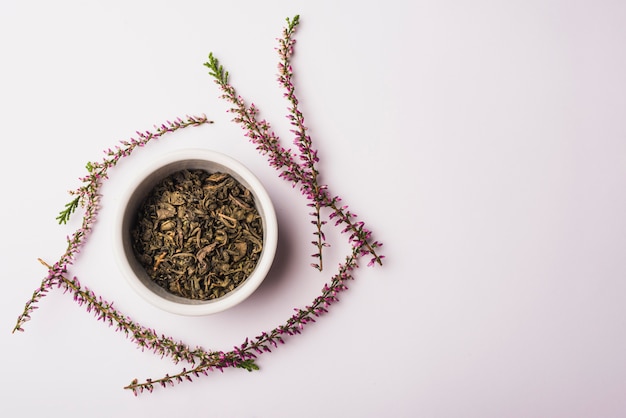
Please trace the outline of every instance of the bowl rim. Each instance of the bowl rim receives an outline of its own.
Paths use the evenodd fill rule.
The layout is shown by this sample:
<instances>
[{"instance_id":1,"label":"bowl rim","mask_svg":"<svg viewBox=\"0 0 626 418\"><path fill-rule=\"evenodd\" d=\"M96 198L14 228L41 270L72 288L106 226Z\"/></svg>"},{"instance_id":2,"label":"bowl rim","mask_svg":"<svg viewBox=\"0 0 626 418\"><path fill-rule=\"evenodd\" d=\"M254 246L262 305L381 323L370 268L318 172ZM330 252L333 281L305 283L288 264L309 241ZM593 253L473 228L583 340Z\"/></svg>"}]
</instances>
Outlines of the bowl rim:
<instances>
[{"instance_id":1,"label":"bowl rim","mask_svg":"<svg viewBox=\"0 0 626 418\"><path fill-rule=\"evenodd\" d=\"M255 291L268 274L275 256L278 238L278 225L275 210L269 194L256 175L240 162L229 156L220 152L201 148L188 148L169 152L150 161L128 184L118 203L113 231L113 247L118 267L131 288L149 303L168 312L188 316L202 316L224 311L244 301ZM207 301L196 301L171 294L156 285L159 289L152 290L145 285L134 271L129 257L134 257L128 250L129 245L125 241L125 229L130 203L138 199L135 194L139 188L147 182L152 185L174 172L184 169L185 167L173 168L186 161L192 169L194 164L214 164L224 168L253 193L257 207L261 213L264 223L263 249L254 271L237 287L220 298ZM167 173L155 179L150 178L159 173Z\"/></svg>"}]
</instances>

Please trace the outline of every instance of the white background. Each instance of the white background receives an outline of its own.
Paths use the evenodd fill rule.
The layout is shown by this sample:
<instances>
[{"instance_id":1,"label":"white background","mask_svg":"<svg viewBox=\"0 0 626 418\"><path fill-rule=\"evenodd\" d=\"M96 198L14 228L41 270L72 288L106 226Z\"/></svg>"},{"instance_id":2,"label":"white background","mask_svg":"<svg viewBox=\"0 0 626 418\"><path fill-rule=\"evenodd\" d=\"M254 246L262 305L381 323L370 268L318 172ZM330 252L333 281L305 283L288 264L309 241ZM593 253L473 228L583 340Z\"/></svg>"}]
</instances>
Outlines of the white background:
<instances>
[{"instance_id":1,"label":"white background","mask_svg":"<svg viewBox=\"0 0 626 418\"><path fill-rule=\"evenodd\" d=\"M0 113L2 132L0 261L2 268L0 319L1 365L0 416L144 416L285 417L624 417L626 408L626 3L619 0L430 1L306 2L282 1L2 1L0 8ZM59 291L42 300L23 334L10 334L17 316L46 273L36 257L55 262L65 249L65 237L79 226L79 214L66 226L58 226L54 219L85 172L85 163L102 159L102 150L170 118L206 113L216 124L187 130L144 148L113 169L104 188L100 220L71 273L136 320L190 344L223 351L285 321L296 307L307 305L320 291L347 250L344 238L330 228L326 270L322 274L309 267L312 233L306 201L268 165L233 123L203 63L212 50L227 68L239 93L259 106L286 144L291 141L282 92L276 82L276 42L286 17L301 14L294 63L298 96L321 160L322 178L384 243L385 266L361 269L330 313L272 353L259 357L260 372L230 370L135 398L122 388L134 378L160 377L184 367L138 349L121 334L98 322ZM270 275L253 296L236 308L210 317L184 318L156 310L134 294L120 275L113 256L110 231L121 190L146 161L174 149L199 146L228 153L251 168L265 184L275 203L281 228L278 255Z\"/></svg>"}]
</instances>

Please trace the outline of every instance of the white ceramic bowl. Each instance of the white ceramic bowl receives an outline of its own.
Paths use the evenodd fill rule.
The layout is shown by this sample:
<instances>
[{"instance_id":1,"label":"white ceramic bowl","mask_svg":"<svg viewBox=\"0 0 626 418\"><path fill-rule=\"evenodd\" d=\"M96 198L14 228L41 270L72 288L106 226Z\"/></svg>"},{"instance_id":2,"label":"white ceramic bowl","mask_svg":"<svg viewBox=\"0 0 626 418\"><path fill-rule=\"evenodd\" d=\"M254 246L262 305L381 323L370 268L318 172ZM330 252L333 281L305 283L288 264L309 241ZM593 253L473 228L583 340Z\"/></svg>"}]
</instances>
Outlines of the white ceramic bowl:
<instances>
[{"instance_id":1,"label":"white ceramic bowl","mask_svg":"<svg viewBox=\"0 0 626 418\"><path fill-rule=\"evenodd\" d=\"M278 228L275 210L267 192L255 175L239 162L223 154L203 149L188 149L169 153L163 157L150 163L146 170L142 173L130 184L121 200L114 232L114 248L120 269L132 288L150 303L162 309L176 314L197 316L216 313L237 305L251 295L265 278L272 264L276 250L278 238ZM220 298L206 301L193 300L172 294L153 282L134 255L130 235L130 231L140 205L145 198L158 182L173 173L184 169L200 169L212 172L221 171L229 174L251 191L263 223L263 237L264 245L255 269L248 278L237 287Z\"/></svg>"}]
</instances>

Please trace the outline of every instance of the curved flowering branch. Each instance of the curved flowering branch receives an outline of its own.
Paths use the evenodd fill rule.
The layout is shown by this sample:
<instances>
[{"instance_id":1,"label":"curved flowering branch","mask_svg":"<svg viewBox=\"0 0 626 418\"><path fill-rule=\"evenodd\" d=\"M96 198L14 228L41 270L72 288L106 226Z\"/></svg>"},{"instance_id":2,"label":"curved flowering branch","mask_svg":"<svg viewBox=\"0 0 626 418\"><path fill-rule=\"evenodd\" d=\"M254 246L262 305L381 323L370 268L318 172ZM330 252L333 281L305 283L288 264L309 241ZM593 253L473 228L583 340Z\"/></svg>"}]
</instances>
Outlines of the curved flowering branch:
<instances>
[{"instance_id":1,"label":"curved flowering branch","mask_svg":"<svg viewBox=\"0 0 626 418\"><path fill-rule=\"evenodd\" d=\"M348 289L345 281L354 280L351 271L358 267L357 263L360 251L359 247L354 247L352 252L339 267L338 273L333 276L331 282L324 285L321 295L317 296L310 305L303 308L296 308L294 314L283 324L267 332L263 332L252 340L246 338L242 344L225 353L221 352L215 354L211 361L202 361L192 368L183 368L178 374L168 375L158 379L147 379L140 383L136 378L125 388L133 391L135 395L147 391L152 392L156 383L164 388L186 381L192 382L195 377L206 376L215 369L221 370L227 367L236 367L246 369L250 371L259 369L254 362L258 355L270 352L280 344L285 344L285 337L300 334L307 324L314 323L316 318L328 312L328 308L334 303L339 301L337 294Z\"/></svg>"},{"instance_id":2,"label":"curved flowering branch","mask_svg":"<svg viewBox=\"0 0 626 418\"><path fill-rule=\"evenodd\" d=\"M295 135L294 144L298 147L303 174L307 176L309 181L302 184L302 191L312 202L307 205L315 210L309 214L315 218L311 223L315 225L317 231L313 233L317 238L311 243L316 246L318 251L312 256L319 259L319 263L313 263L312 266L323 271L322 249L327 246L322 228L327 223L321 219L320 211L322 206L319 197L323 187L318 184L319 172L315 164L319 161L316 150L312 148L312 141L307 132L308 128L304 125L304 117L299 108L299 101L295 92L295 87L292 81L293 71L290 61L294 51L294 47L296 40L292 37L299 22L298 14L292 19L287 18L287 26L283 30L283 37L278 39L279 45L278 51L281 61L278 65L279 72L278 81L286 91L283 96L290 102L288 118L294 128L290 131Z\"/></svg>"},{"instance_id":3,"label":"curved flowering branch","mask_svg":"<svg viewBox=\"0 0 626 418\"><path fill-rule=\"evenodd\" d=\"M117 331L122 332L142 350L148 349L159 355L171 357L174 362L186 361L192 364L215 357L216 353L208 352L200 347L193 349L181 341L176 341L172 338L160 335L153 329L144 327L133 321L130 317L123 314L113 306L113 302L109 302L98 296L90 289L82 286L77 277L68 278L54 267L39 259L49 270L49 274L53 279L49 281L50 287L62 288L64 293L73 294L73 300L79 305L85 307L87 312L91 313L100 321L106 323L111 327L115 326Z\"/></svg>"},{"instance_id":4,"label":"curved flowering branch","mask_svg":"<svg viewBox=\"0 0 626 418\"><path fill-rule=\"evenodd\" d=\"M303 115L298 109L298 101L295 95L295 88L291 80L293 72L290 61L295 41L292 37L300 18L297 16L292 19L287 19L288 25L283 31L283 37L280 41L279 54L281 58L279 81L287 90L286 96L291 103L289 118L297 129L292 130L296 135L295 142L300 151L299 158L303 163L297 163L291 151L281 147L279 138L271 129L271 125L265 120L257 121L258 109L253 103L248 106L242 97L237 94L235 89L229 82L229 74L211 52L205 65L209 70L209 74L220 87L222 93L221 97L233 105L229 112L235 115L233 122L241 125L249 139L263 155L267 155L270 166L282 171L278 176L291 182L293 186L299 185L301 193L311 201L310 205L317 209L311 213L317 219L311 222L319 228L315 233L319 239L312 243L318 247L318 252L312 256L320 259L319 264L313 262L312 266L321 270L321 249L325 246L322 225L326 223L319 218L319 208L326 207L331 209L330 219L337 218L336 224L346 223L343 233L350 233L349 241L355 245L364 242L359 251L372 255L369 265L377 264L382 265L383 256L377 254L376 249L382 245L379 241L371 242L371 232L365 228L363 223L354 221L357 215L349 211L347 205L339 205L341 198L328 195L328 187L318 185L317 178L318 172L314 164L318 162L317 150L312 147L311 137L307 135Z\"/></svg>"},{"instance_id":5,"label":"curved flowering branch","mask_svg":"<svg viewBox=\"0 0 626 418\"><path fill-rule=\"evenodd\" d=\"M58 283L60 277L67 273L68 266L72 264L92 229L98 213L100 196L99 191L103 180L108 178L108 170L116 165L120 159L130 155L135 148L144 146L152 140L157 139L167 133L171 133L183 128L211 123L206 116L189 116L184 120L179 118L173 121L169 121L159 126L155 126L155 131L136 132L138 139L132 138L128 141L121 141L121 145L105 151L106 157L100 162L90 162L86 165L88 175L79 179L85 184L79 188L70 192L75 197L56 218L61 223L66 223L79 205L85 208L85 212L80 229L66 239L68 244L65 252L61 257L49 270L49 274L42 280L41 284L26 303L23 313L19 316L13 331L23 331L22 325L30 319L30 314L37 309L36 305L47 293L52 286Z\"/></svg>"}]
</instances>

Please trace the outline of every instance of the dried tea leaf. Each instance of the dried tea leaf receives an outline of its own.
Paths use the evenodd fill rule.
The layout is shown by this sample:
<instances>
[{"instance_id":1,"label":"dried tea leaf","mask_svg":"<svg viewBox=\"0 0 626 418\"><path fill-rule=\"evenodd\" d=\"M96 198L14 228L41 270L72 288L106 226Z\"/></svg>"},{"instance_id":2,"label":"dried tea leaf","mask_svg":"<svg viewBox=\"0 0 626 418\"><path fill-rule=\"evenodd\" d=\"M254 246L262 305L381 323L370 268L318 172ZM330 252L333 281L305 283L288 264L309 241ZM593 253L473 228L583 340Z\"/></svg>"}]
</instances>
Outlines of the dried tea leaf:
<instances>
[{"instance_id":1,"label":"dried tea leaf","mask_svg":"<svg viewBox=\"0 0 626 418\"><path fill-rule=\"evenodd\" d=\"M182 170L163 179L150 193L141 206L131 232L134 250L137 258L151 278L160 286L174 294L192 299L207 300L220 297L233 290L249 276L256 266L263 246L263 226L251 192L227 173L211 173L201 170Z\"/></svg>"}]
</instances>

